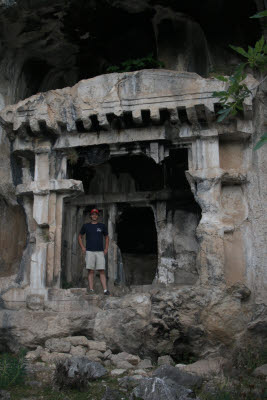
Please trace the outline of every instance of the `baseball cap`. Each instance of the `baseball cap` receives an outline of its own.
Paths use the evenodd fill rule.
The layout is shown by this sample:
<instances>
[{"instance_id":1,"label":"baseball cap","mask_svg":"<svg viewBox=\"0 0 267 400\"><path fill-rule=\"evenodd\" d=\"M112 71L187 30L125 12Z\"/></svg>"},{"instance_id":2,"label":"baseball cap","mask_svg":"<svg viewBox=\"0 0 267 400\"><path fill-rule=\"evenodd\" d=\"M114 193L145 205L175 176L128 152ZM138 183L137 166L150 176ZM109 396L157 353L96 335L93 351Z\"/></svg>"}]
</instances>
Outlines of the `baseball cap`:
<instances>
[{"instance_id":1,"label":"baseball cap","mask_svg":"<svg viewBox=\"0 0 267 400\"><path fill-rule=\"evenodd\" d=\"M99 211L96 209L92 209L90 212L90 214L97 213L95 214L99 214Z\"/></svg>"}]
</instances>

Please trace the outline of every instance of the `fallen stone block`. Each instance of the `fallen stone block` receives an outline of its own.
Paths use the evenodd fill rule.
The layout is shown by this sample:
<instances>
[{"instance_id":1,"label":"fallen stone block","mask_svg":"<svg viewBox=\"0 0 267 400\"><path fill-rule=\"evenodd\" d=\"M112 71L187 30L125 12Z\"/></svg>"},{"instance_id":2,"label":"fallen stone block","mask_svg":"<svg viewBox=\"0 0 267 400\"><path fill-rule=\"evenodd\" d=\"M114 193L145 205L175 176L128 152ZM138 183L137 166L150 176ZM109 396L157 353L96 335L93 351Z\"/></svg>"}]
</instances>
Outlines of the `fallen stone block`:
<instances>
[{"instance_id":1,"label":"fallen stone block","mask_svg":"<svg viewBox=\"0 0 267 400\"><path fill-rule=\"evenodd\" d=\"M97 350L103 352L105 352L107 349L106 343L104 342L89 340L88 341L87 345L90 351L91 350Z\"/></svg>"},{"instance_id":2,"label":"fallen stone block","mask_svg":"<svg viewBox=\"0 0 267 400\"><path fill-rule=\"evenodd\" d=\"M175 365L174 361L171 356L167 355L163 356L162 356L158 358L157 362L158 366L165 365L170 365L174 366Z\"/></svg>"},{"instance_id":3,"label":"fallen stone block","mask_svg":"<svg viewBox=\"0 0 267 400\"><path fill-rule=\"evenodd\" d=\"M53 352L66 353L70 352L71 346L69 342L64 339L58 338L52 338L45 341L45 347L49 350Z\"/></svg>"},{"instance_id":4,"label":"fallen stone block","mask_svg":"<svg viewBox=\"0 0 267 400\"><path fill-rule=\"evenodd\" d=\"M80 346L71 346L70 354L74 356L84 356L86 353L87 348L86 350L84 347Z\"/></svg>"},{"instance_id":5,"label":"fallen stone block","mask_svg":"<svg viewBox=\"0 0 267 400\"><path fill-rule=\"evenodd\" d=\"M67 353L60 353L54 352L52 353L45 351L42 353L41 354L41 359L43 362L50 363L56 363L59 361L67 359L72 357L72 355Z\"/></svg>"},{"instance_id":6,"label":"fallen stone block","mask_svg":"<svg viewBox=\"0 0 267 400\"><path fill-rule=\"evenodd\" d=\"M112 375L110 376L119 376L123 374L128 370L124 369L115 369L113 370L112 370L110 374Z\"/></svg>"},{"instance_id":7,"label":"fallen stone block","mask_svg":"<svg viewBox=\"0 0 267 400\"><path fill-rule=\"evenodd\" d=\"M126 352L122 352L115 355L113 354L110 358L114 365L117 365L117 363L122 362L127 362L131 364L133 366L137 366L140 362L141 360L139 356L137 356L130 354Z\"/></svg>"},{"instance_id":8,"label":"fallen stone block","mask_svg":"<svg viewBox=\"0 0 267 400\"><path fill-rule=\"evenodd\" d=\"M86 357L88 357L88 358L93 360L97 358L98 359L104 359L104 354L101 352L97 350L90 350L86 353Z\"/></svg>"},{"instance_id":9,"label":"fallen stone block","mask_svg":"<svg viewBox=\"0 0 267 400\"><path fill-rule=\"evenodd\" d=\"M71 345L76 346L87 346L88 348L88 339L84 336L73 336L71 337L66 337L65 340L66 341L71 343Z\"/></svg>"},{"instance_id":10,"label":"fallen stone block","mask_svg":"<svg viewBox=\"0 0 267 400\"><path fill-rule=\"evenodd\" d=\"M151 362L152 361L148 359L144 359L143 361L142 359L138 365L138 368L141 369L149 369L153 368L153 366Z\"/></svg>"},{"instance_id":11,"label":"fallen stone block","mask_svg":"<svg viewBox=\"0 0 267 400\"><path fill-rule=\"evenodd\" d=\"M179 365L179 364L175 367L183 371L193 374L195 374L205 379L208 379L216 375L224 374L223 373L224 369L228 368L228 371L231 367L230 361L222 357L215 357L217 358L199 360L196 362L191 364L185 365Z\"/></svg>"},{"instance_id":12,"label":"fallen stone block","mask_svg":"<svg viewBox=\"0 0 267 400\"><path fill-rule=\"evenodd\" d=\"M264 364L260 366L255 369L252 374L253 376L258 377L266 378L267 376L267 364Z\"/></svg>"}]
</instances>

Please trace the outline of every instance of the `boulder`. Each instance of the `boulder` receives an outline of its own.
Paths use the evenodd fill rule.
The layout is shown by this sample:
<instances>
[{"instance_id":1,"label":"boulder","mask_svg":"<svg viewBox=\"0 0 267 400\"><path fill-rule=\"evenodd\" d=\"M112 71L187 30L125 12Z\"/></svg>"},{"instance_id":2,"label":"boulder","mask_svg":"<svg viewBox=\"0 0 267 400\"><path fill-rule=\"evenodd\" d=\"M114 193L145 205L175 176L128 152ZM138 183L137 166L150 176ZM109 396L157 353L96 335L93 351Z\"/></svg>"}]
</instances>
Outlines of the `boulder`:
<instances>
[{"instance_id":1,"label":"boulder","mask_svg":"<svg viewBox=\"0 0 267 400\"><path fill-rule=\"evenodd\" d=\"M162 356L158 358L157 362L158 366L165 365L175 365L174 361L171 356L167 355L163 356Z\"/></svg>"},{"instance_id":2,"label":"boulder","mask_svg":"<svg viewBox=\"0 0 267 400\"><path fill-rule=\"evenodd\" d=\"M97 350L90 350L86 353L86 357L87 357L92 360L101 359L99 360L104 359L104 354L101 352Z\"/></svg>"},{"instance_id":3,"label":"boulder","mask_svg":"<svg viewBox=\"0 0 267 400\"><path fill-rule=\"evenodd\" d=\"M134 368L133 365L126 361L117 361L119 362L115 362L117 363L113 365L117 366L116 367L120 369L124 369L129 370Z\"/></svg>"},{"instance_id":4,"label":"boulder","mask_svg":"<svg viewBox=\"0 0 267 400\"><path fill-rule=\"evenodd\" d=\"M187 400L192 399L193 390L186 388L171 380L154 377L155 378L146 378L140 381L140 383L133 390L130 397L130 400L140 399L145 400Z\"/></svg>"},{"instance_id":5,"label":"boulder","mask_svg":"<svg viewBox=\"0 0 267 400\"><path fill-rule=\"evenodd\" d=\"M125 373L126 371L126 369L115 369L113 370L112 370L110 374L112 375L110 376L119 376Z\"/></svg>"},{"instance_id":6,"label":"boulder","mask_svg":"<svg viewBox=\"0 0 267 400\"><path fill-rule=\"evenodd\" d=\"M41 353L43 352L43 348L40 346L39 346L33 351L31 351L26 354L25 358L30 361L35 361L39 358L41 357Z\"/></svg>"},{"instance_id":7,"label":"boulder","mask_svg":"<svg viewBox=\"0 0 267 400\"><path fill-rule=\"evenodd\" d=\"M104 359L109 359L112 353L110 349L106 350L108 351L105 351L104 355Z\"/></svg>"},{"instance_id":8,"label":"boulder","mask_svg":"<svg viewBox=\"0 0 267 400\"><path fill-rule=\"evenodd\" d=\"M70 354L74 356L84 356L86 353L87 348L86 350L84 347L80 346L71 346Z\"/></svg>"},{"instance_id":9,"label":"boulder","mask_svg":"<svg viewBox=\"0 0 267 400\"><path fill-rule=\"evenodd\" d=\"M63 338L64 339L56 338L52 338L45 341L45 347L49 350L53 352L64 353L69 353L71 349L71 347L70 343Z\"/></svg>"},{"instance_id":10,"label":"boulder","mask_svg":"<svg viewBox=\"0 0 267 400\"><path fill-rule=\"evenodd\" d=\"M142 359L138 365L138 368L141 369L149 369L153 368L153 366L151 362L152 361L148 359L144 359L143 361Z\"/></svg>"},{"instance_id":11,"label":"boulder","mask_svg":"<svg viewBox=\"0 0 267 400\"><path fill-rule=\"evenodd\" d=\"M140 362L141 361L139 356L133 355L126 352L122 352L115 355L112 355L110 358L114 365L116 365L119 363L123 362L127 362L134 366L138 365Z\"/></svg>"},{"instance_id":12,"label":"boulder","mask_svg":"<svg viewBox=\"0 0 267 400\"><path fill-rule=\"evenodd\" d=\"M253 376L258 377L266 378L267 376L267 364L264 364L260 366L255 369L252 374Z\"/></svg>"},{"instance_id":13,"label":"boulder","mask_svg":"<svg viewBox=\"0 0 267 400\"><path fill-rule=\"evenodd\" d=\"M47 351L43 351L41 354L41 360L46 363L56 363L59 361L67 359L72 357L72 355L67 353L61 353L55 352L51 353Z\"/></svg>"},{"instance_id":14,"label":"boulder","mask_svg":"<svg viewBox=\"0 0 267 400\"><path fill-rule=\"evenodd\" d=\"M131 376L125 376L121 378L118 379L119 386L123 388L124 389L131 390L135 387L140 383L140 381L144 379L144 376L140 375L135 375Z\"/></svg>"},{"instance_id":15,"label":"boulder","mask_svg":"<svg viewBox=\"0 0 267 400\"><path fill-rule=\"evenodd\" d=\"M123 398L119 391L112 389L108 387L106 387L106 390L104 395L101 400L121 400Z\"/></svg>"},{"instance_id":16,"label":"boulder","mask_svg":"<svg viewBox=\"0 0 267 400\"><path fill-rule=\"evenodd\" d=\"M203 380L201 377L189 373L172 366L168 365L163 365L156 369L153 374L153 377L162 379L166 379L171 380L176 383L183 386L191 388L201 386Z\"/></svg>"},{"instance_id":17,"label":"boulder","mask_svg":"<svg viewBox=\"0 0 267 400\"><path fill-rule=\"evenodd\" d=\"M208 379L214 376L214 375L218 375L223 374L224 369L228 368L229 369L231 368L231 364L230 364L229 360L226 359L222 357L215 357L217 358L198 360L197 362L187 365L183 365L179 364L175 367L185 372L191 373L200 376L205 379Z\"/></svg>"},{"instance_id":18,"label":"boulder","mask_svg":"<svg viewBox=\"0 0 267 400\"><path fill-rule=\"evenodd\" d=\"M144 376L148 376L148 375L147 371L146 371L142 369L137 369L133 371L132 372L133 375L131 376L136 376L136 375L140 376L138 375Z\"/></svg>"},{"instance_id":19,"label":"boulder","mask_svg":"<svg viewBox=\"0 0 267 400\"><path fill-rule=\"evenodd\" d=\"M69 387L77 388L86 387L90 381L95 380L104 376L107 374L107 370L98 362L91 361L86 357L74 357L58 363L56 368L55 375L55 383L60 387L58 388Z\"/></svg>"},{"instance_id":20,"label":"boulder","mask_svg":"<svg viewBox=\"0 0 267 400\"><path fill-rule=\"evenodd\" d=\"M88 339L84 336L73 336L71 337L67 337L66 336L65 341L70 342L71 345L76 346L87 346L88 348Z\"/></svg>"},{"instance_id":21,"label":"boulder","mask_svg":"<svg viewBox=\"0 0 267 400\"><path fill-rule=\"evenodd\" d=\"M97 350L103 352L105 352L107 349L106 342L100 341L98 341L88 340L87 347L88 345L89 350Z\"/></svg>"}]
</instances>

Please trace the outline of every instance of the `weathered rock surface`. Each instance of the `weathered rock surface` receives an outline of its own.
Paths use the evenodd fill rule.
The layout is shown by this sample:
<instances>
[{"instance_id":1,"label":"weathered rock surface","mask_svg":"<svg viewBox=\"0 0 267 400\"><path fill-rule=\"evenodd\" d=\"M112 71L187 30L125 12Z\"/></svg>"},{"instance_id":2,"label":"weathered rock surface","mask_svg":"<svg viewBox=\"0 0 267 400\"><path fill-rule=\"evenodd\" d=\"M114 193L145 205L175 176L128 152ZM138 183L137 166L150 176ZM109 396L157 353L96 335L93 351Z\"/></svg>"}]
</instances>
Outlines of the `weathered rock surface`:
<instances>
[{"instance_id":1,"label":"weathered rock surface","mask_svg":"<svg viewBox=\"0 0 267 400\"><path fill-rule=\"evenodd\" d=\"M149 400L187 400L192 399L192 391L178 384L171 380L158 378L156 377L154 378L147 378L142 380L139 384L133 391L130 398L132 400L136 399Z\"/></svg>"},{"instance_id":2,"label":"weathered rock surface","mask_svg":"<svg viewBox=\"0 0 267 400\"><path fill-rule=\"evenodd\" d=\"M153 373L153 377L164 379L172 380L174 382L180 385L193 388L194 387L199 387L202 383L202 378L196 375L191 374L187 372L182 371L175 367L173 367L169 365L163 365L156 369Z\"/></svg>"},{"instance_id":3,"label":"weathered rock surface","mask_svg":"<svg viewBox=\"0 0 267 400\"><path fill-rule=\"evenodd\" d=\"M45 347L49 350L53 352L57 352L66 353L70 352L71 348L71 346L69 342L68 342L64 339L59 339L55 338L53 339L48 339L45 343Z\"/></svg>"},{"instance_id":4,"label":"weathered rock surface","mask_svg":"<svg viewBox=\"0 0 267 400\"><path fill-rule=\"evenodd\" d=\"M171 356L166 355L164 356L159 357L157 362L158 366L165 365L173 365L175 364L174 361Z\"/></svg>"},{"instance_id":5,"label":"weathered rock surface","mask_svg":"<svg viewBox=\"0 0 267 400\"><path fill-rule=\"evenodd\" d=\"M210 378L215 375L220 375L224 373L222 372L226 369L230 370L231 366L230 361L222 357L215 357L217 358L202 360L198 360L197 362L187 365L180 366L176 366L176 368L189 373L198 375L199 376L206 379Z\"/></svg>"},{"instance_id":6,"label":"weathered rock surface","mask_svg":"<svg viewBox=\"0 0 267 400\"><path fill-rule=\"evenodd\" d=\"M262 365L258 367L253 371L252 375L256 377L260 377L265 378L267 377L267 364L263 364L265 365Z\"/></svg>"},{"instance_id":7,"label":"weathered rock surface","mask_svg":"<svg viewBox=\"0 0 267 400\"><path fill-rule=\"evenodd\" d=\"M101 400L121 400L123 398L121 394L119 391L109 388L111 387L106 387L106 390L104 395Z\"/></svg>"},{"instance_id":8,"label":"weathered rock surface","mask_svg":"<svg viewBox=\"0 0 267 400\"><path fill-rule=\"evenodd\" d=\"M89 381L98 379L107 374L107 370L100 364L96 362L91 361L86 357L71 357L71 358L58 363L55 373L55 380L56 384L60 387L74 387L79 388L85 386L87 386Z\"/></svg>"},{"instance_id":9,"label":"weathered rock surface","mask_svg":"<svg viewBox=\"0 0 267 400\"><path fill-rule=\"evenodd\" d=\"M223 347L230 346L245 333L254 309L249 304L234 297L226 291L217 289L210 290L199 287L197 288L189 287L169 290L155 289L146 294L135 294L105 299L102 308L90 304L88 311L66 312L21 310L19 313L12 310L0 310L0 338L10 349L15 350L22 346L34 349L39 345L44 345L48 339L52 343L61 343L65 352L71 346L83 346L92 357L100 359L107 348L107 343L113 353L124 352L135 354L135 366L141 361L136 357L138 353L142 358L159 356L168 354L175 359L181 358L184 352L192 353L198 356L207 355L207 351L217 351ZM89 340L84 336L70 336L81 333L81 326ZM133 367L132 363L124 359L119 361L127 362L127 368ZM112 358L109 350L104 357ZM118 355L113 354L113 359L118 361ZM256 327L261 325L257 322L252 322ZM125 365L116 365L125 369ZM90 350L94 348L100 350Z\"/></svg>"},{"instance_id":10,"label":"weathered rock surface","mask_svg":"<svg viewBox=\"0 0 267 400\"><path fill-rule=\"evenodd\" d=\"M10 400L11 397L9 392L5 390L0 390L0 399L3 400Z\"/></svg>"}]
</instances>

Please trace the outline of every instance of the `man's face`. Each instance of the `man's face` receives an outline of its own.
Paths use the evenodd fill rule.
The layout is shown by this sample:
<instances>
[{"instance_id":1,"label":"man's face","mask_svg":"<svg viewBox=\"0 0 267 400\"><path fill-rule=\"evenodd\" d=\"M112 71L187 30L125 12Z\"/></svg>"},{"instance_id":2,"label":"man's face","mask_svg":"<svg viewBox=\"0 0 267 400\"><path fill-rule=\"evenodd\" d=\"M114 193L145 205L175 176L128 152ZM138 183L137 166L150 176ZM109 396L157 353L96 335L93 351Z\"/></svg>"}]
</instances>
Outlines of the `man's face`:
<instances>
[{"instance_id":1,"label":"man's face","mask_svg":"<svg viewBox=\"0 0 267 400\"><path fill-rule=\"evenodd\" d=\"M93 221L97 221L99 217L97 213L93 213L91 214L91 218Z\"/></svg>"}]
</instances>

